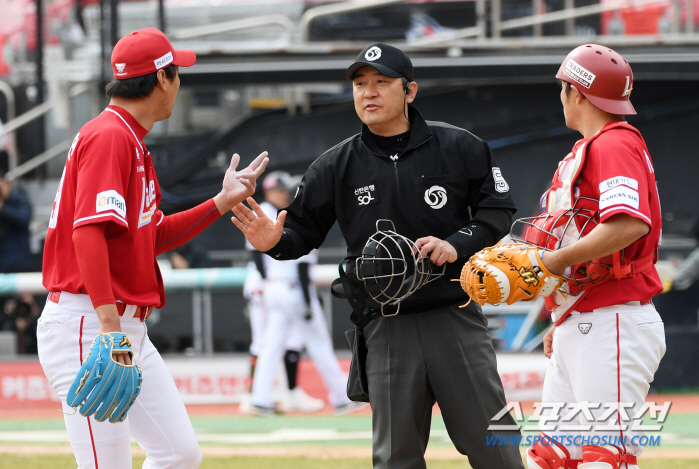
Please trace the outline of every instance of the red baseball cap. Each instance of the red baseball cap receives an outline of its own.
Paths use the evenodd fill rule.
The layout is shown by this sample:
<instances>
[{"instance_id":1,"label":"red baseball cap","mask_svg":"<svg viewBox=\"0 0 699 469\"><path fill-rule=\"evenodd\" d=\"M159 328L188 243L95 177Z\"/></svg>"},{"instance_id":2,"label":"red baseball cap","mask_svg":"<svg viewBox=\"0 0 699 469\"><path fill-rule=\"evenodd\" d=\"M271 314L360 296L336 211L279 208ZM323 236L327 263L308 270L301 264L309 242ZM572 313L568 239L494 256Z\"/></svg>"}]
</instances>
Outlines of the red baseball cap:
<instances>
[{"instance_id":1,"label":"red baseball cap","mask_svg":"<svg viewBox=\"0 0 699 469\"><path fill-rule=\"evenodd\" d=\"M196 61L196 54L189 50L175 50L165 35L157 29L151 27L132 32L119 40L112 51L111 62L114 79L127 79L154 73L172 64L184 67L192 66Z\"/></svg>"}]
</instances>

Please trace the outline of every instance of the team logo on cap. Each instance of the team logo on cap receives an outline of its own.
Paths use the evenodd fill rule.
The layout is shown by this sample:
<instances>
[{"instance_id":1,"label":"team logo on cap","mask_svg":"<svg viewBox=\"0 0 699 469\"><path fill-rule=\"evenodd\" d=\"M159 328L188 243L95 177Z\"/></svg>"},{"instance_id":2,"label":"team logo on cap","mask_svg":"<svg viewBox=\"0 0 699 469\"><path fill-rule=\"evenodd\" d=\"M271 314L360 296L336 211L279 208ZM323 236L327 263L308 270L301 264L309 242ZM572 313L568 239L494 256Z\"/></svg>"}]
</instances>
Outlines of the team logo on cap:
<instances>
[{"instance_id":1,"label":"team logo on cap","mask_svg":"<svg viewBox=\"0 0 699 469\"><path fill-rule=\"evenodd\" d=\"M444 187L437 185L435 185L425 191L424 198L425 202L433 209L439 209L443 207L447 202L447 193Z\"/></svg>"},{"instance_id":2,"label":"team logo on cap","mask_svg":"<svg viewBox=\"0 0 699 469\"><path fill-rule=\"evenodd\" d=\"M124 71L126 64L127 63L116 63L115 66L117 70L117 74L119 75L123 75L126 74Z\"/></svg>"},{"instance_id":3,"label":"team logo on cap","mask_svg":"<svg viewBox=\"0 0 699 469\"><path fill-rule=\"evenodd\" d=\"M377 46L373 46L367 51L365 55L365 59L369 61L374 61L380 58L382 53L381 49Z\"/></svg>"},{"instance_id":4,"label":"team logo on cap","mask_svg":"<svg viewBox=\"0 0 699 469\"><path fill-rule=\"evenodd\" d=\"M633 88L631 87L630 86L630 77L628 76L626 76L626 83L624 91L621 96L624 97L630 96L631 93Z\"/></svg>"}]
</instances>

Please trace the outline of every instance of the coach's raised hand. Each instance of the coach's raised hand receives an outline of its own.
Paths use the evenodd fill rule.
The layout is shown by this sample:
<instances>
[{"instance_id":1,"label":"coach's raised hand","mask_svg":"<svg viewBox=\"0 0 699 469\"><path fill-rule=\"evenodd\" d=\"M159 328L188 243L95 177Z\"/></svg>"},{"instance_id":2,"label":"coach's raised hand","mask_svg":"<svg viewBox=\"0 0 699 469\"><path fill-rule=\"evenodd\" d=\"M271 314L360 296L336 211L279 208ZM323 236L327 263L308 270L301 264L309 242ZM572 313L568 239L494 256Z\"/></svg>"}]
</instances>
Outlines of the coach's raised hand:
<instances>
[{"instance_id":1,"label":"coach's raised hand","mask_svg":"<svg viewBox=\"0 0 699 469\"><path fill-rule=\"evenodd\" d=\"M221 192L213 198L220 213L224 214L238 204L242 202L248 197L253 195L255 191L257 178L263 173L268 163L268 153L264 151L244 169L237 171L240 158L237 153L232 156L231 163L225 174Z\"/></svg>"},{"instance_id":2,"label":"coach's raised hand","mask_svg":"<svg viewBox=\"0 0 699 469\"><path fill-rule=\"evenodd\" d=\"M236 216L231 218L232 222L242 231L252 246L259 251L266 252L275 246L281 238L283 231L287 211L284 210L279 213L276 222L267 217L263 210L252 198L248 198L247 201L253 210L241 203L231 209Z\"/></svg>"}]
</instances>

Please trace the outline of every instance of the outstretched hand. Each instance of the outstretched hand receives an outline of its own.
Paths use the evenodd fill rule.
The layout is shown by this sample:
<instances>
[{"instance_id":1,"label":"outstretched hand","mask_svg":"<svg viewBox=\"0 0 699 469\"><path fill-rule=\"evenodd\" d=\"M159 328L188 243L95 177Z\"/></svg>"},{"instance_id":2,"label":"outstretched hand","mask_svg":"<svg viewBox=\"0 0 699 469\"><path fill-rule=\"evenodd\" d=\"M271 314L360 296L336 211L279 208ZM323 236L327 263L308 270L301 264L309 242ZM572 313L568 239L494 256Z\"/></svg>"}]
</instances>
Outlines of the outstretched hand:
<instances>
[{"instance_id":1,"label":"outstretched hand","mask_svg":"<svg viewBox=\"0 0 699 469\"><path fill-rule=\"evenodd\" d=\"M247 201L252 210L242 203L237 204L232 210L235 216L230 219L243 233L252 246L259 251L264 252L269 250L277 244L282 236L285 218L286 218L286 211L280 212L276 221L272 221L264 212L254 199L248 197Z\"/></svg>"},{"instance_id":2,"label":"outstretched hand","mask_svg":"<svg viewBox=\"0 0 699 469\"><path fill-rule=\"evenodd\" d=\"M268 163L268 153L264 151L253 160L248 167L238 171L237 169L240 159L239 154L233 154L230 165L225 174L221 192L213 198L219 211L222 215L230 210L235 206L254 194L256 187L256 180L264 171Z\"/></svg>"}]
</instances>

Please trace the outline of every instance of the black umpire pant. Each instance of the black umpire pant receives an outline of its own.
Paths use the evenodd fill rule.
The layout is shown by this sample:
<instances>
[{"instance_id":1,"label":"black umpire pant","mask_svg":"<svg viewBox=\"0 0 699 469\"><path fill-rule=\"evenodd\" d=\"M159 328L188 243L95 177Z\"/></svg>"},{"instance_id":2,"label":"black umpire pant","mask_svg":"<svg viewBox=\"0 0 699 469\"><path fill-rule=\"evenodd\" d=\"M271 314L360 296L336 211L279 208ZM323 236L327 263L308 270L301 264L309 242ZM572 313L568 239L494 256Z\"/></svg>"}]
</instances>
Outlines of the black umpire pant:
<instances>
[{"instance_id":1,"label":"black umpire pant","mask_svg":"<svg viewBox=\"0 0 699 469\"><path fill-rule=\"evenodd\" d=\"M467 456L473 469L524 469L518 446L502 446L488 445L486 435L520 435L519 431L490 431L486 428L493 423L501 425L516 423L509 413L497 422L489 420L506 406L502 383L497 371L495 354L487 327L487 321L477 303L473 302L463 310L455 306L420 313L377 318L364 328L368 353L366 363L370 402L373 414L373 468L378 469L426 469L424 454L428 443L433 405L439 403L448 434L458 451Z\"/></svg>"}]
</instances>

